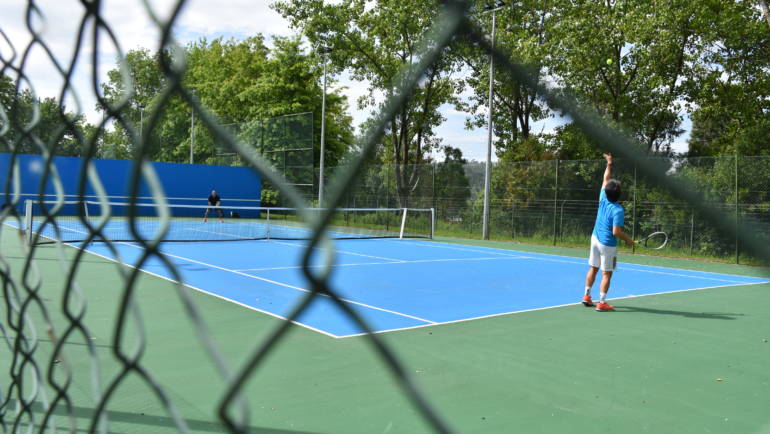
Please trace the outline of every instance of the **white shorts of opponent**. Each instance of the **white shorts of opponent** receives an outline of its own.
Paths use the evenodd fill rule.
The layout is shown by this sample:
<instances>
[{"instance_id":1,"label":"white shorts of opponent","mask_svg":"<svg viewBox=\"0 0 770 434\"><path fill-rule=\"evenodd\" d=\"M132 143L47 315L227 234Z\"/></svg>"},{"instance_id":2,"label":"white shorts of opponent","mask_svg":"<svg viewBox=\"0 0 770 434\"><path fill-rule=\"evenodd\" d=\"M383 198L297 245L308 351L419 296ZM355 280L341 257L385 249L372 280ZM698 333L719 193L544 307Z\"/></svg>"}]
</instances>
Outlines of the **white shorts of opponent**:
<instances>
[{"instance_id":1,"label":"white shorts of opponent","mask_svg":"<svg viewBox=\"0 0 770 434\"><path fill-rule=\"evenodd\" d=\"M617 265L617 246L608 246L604 245L597 239L595 235L592 235L590 253L588 262L591 267L601 268L604 271L608 271L610 272L615 270Z\"/></svg>"}]
</instances>

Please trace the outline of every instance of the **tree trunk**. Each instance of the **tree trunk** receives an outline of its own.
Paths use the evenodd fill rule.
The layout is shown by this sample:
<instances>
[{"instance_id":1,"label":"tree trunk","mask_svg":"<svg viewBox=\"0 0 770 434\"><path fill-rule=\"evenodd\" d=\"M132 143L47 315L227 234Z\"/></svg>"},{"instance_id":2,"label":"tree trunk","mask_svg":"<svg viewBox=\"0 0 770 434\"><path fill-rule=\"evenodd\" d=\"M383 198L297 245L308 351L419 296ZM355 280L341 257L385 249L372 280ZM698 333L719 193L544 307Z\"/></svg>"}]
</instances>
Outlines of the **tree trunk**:
<instances>
[{"instance_id":1,"label":"tree trunk","mask_svg":"<svg viewBox=\"0 0 770 434\"><path fill-rule=\"evenodd\" d=\"M762 13L766 20L769 26L770 26L770 7L768 7L766 0L760 0L761 10L762 8Z\"/></svg>"}]
</instances>

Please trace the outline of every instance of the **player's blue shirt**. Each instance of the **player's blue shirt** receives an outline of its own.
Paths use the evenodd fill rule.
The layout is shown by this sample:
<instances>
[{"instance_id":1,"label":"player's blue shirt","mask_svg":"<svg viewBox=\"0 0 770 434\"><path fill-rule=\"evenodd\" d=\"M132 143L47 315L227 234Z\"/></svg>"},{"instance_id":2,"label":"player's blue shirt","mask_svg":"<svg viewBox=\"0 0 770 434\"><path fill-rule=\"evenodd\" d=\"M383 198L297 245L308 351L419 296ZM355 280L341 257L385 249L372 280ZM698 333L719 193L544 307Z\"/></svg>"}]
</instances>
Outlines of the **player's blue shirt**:
<instances>
[{"instance_id":1,"label":"player's blue shirt","mask_svg":"<svg viewBox=\"0 0 770 434\"><path fill-rule=\"evenodd\" d=\"M624 226L624 209L620 204L611 202L607 199L606 194L603 188L600 193L598 210L595 225L592 233L599 241L603 245L612 247L617 246L617 239L612 233L613 226Z\"/></svg>"}]
</instances>

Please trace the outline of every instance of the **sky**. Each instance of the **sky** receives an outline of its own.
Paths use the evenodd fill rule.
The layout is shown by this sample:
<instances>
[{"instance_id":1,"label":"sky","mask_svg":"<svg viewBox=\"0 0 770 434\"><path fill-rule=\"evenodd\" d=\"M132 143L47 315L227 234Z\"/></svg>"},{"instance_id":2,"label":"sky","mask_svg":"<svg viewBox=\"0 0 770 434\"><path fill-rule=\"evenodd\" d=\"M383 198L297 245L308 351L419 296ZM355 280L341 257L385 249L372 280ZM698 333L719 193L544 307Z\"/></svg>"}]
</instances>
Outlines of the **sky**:
<instances>
[{"instance_id":1,"label":"sky","mask_svg":"<svg viewBox=\"0 0 770 434\"><path fill-rule=\"evenodd\" d=\"M96 75L102 80L106 80L106 73L116 65L117 53L140 48L156 49L160 36L152 15L162 20L169 16L175 0L148 0L152 11L148 11L141 0L102 0L102 15L120 43L119 47L113 44L105 32L100 32L100 44L95 48L92 41L93 29L92 22L88 23L73 77L74 91L64 96L68 110L83 112L91 123L98 122L94 85L91 79L94 67L93 57L96 52ZM210 39L218 37L241 39L259 33L269 36L288 36L294 33L282 16L269 8L269 0L229 0L225 2L206 0L188 0L173 31L177 41L181 46L204 37ZM0 4L0 29L12 43L8 44L0 34L0 55L5 59L15 58L12 63L18 67L23 60L32 86L40 97L59 97L63 83L62 76L41 45L37 44L24 55L32 36L26 25L26 0L3 0ZM84 10L79 0L43 0L37 2L41 14L32 13L29 19L30 25L50 49L54 58L66 69L73 57L73 49ZM468 114L459 112L450 106L443 106L442 113L447 120L436 130L444 143L462 149L465 159L483 161L487 155L487 129L465 130L464 125ZM366 91L366 84L353 82L344 75L336 78L335 88L348 97L352 116L356 127L370 115L370 110L356 110L356 99ZM535 125L534 130L548 132L565 121L559 119L549 119ZM680 152L686 151L687 132L676 141L675 150ZM685 120L684 128L689 130L689 120Z\"/></svg>"}]
</instances>

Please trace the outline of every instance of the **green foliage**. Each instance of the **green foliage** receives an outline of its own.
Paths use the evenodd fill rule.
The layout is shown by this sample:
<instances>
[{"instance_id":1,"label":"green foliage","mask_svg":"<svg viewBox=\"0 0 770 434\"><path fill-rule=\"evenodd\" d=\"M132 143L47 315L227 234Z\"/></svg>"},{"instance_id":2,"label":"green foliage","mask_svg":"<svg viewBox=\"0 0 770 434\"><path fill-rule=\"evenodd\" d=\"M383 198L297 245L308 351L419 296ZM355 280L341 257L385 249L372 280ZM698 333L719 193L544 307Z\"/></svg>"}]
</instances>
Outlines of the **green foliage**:
<instances>
[{"instance_id":1,"label":"green foliage","mask_svg":"<svg viewBox=\"0 0 770 434\"><path fill-rule=\"evenodd\" d=\"M84 120L84 116L71 113L54 98L38 98L28 89L17 91L15 82L7 76L0 73L0 143L4 152L40 153L43 147L55 155L70 156L81 156L84 150L86 125Z\"/></svg>"},{"instance_id":2,"label":"green foliage","mask_svg":"<svg viewBox=\"0 0 770 434\"><path fill-rule=\"evenodd\" d=\"M399 71L419 59L424 48L418 43L433 21L439 9L433 0L421 0L408 2L344 0L336 4L328 4L319 1L287 0L274 3L273 7L286 18L314 44L329 47L332 69L347 70L353 79L369 83L368 93L358 100L358 108L383 108L377 95L384 95L386 99L393 95L398 84ZM430 67L407 103L391 123L382 140L384 151L379 153L385 163L395 164L395 184L399 200L409 197L409 192L427 181L414 169L423 161L430 150L439 148L440 143L433 130L445 120L438 110L444 104L453 102L458 89L450 74L457 68L453 58L446 56Z\"/></svg>"},{"instance_id":3,"label":"green foliage","mask_svg":"<svg viewBox=\"0 0 770 434\"><path fill-rule=\"evenodd\" d=\"M436 197L441 198L442 204L442 209L446 210L447 215L458 215L465 206L471 195L470 184L465 172L464 165L468 162L462 157L462 153L459 149L446 146L444 150L445 159L442 163L433 165L434 175L434 189L433 193Z\"/></svg>"},{"instance_id":4,"label":"green foliage","mask_svg":"<svg viewBox=\"0 0 770 434\"><path fill-rule=\"evenodd\" d=\"M261 190L261 206L266 207L277 206L280 204L279 199L280 199L280 195L278 191L269 187L270 186L263 185L263 187Z\"/></svg>"},{"instance_id":5,"label":"green foliage","mask_svg":"<svg viewBox=\"0 0 770 434\"><path fill-rule=\"evenodd\" d=\"M496 46L530 69L534 76L563 88L600 112L612 123L635 137L652 153L667 154L674 140L683 132L682 123L686 112L693 120L691 155L761 155L770 152L770 108L767 96L770 92L769 65L770 53L770 32L755 3L742 1L634 0L590 1L559 0L546 2L526 0L497 12ZM537 158L526 154L531 145L523 140L532 135L531 123L554 115L545 104L501 70L495 72L495 110L493 114L498 155L523 161ZM466 46L461 38L453 49L471 71L464 83L474 92L457 107L473 114L468 121L468 128L485 127L488 98L489 57L474 46ZM565 159L598 158L602 144L592 142L569 122L553 133L533 133L548 143L544 159L554 153ZM484 32L491 31L491 14L482 12L480 5L471 17Z\"/></svg>"},{"instance_id":6,"label":"green foliage","mask_svg":"<svg viewBox=\"0 0 770 434\"><path fill-rule=\"evenodd\" d=\"M553 38L546 44L551 55L550 67L564 86L612 120L626 128L652 152L667 152L673 139L681 133L681 101L687 94L689 81L701 60L703 48L700 35L710 23L711 15L705 2L694 2L683 0L650 1L646 0L622 0L601 2L585 1L557 1L556 13L553 17ZM613 59L612 65L608 65L605 59Z\"/></svg>"},{"instance_id":7,"label":"green foliage","mask_svg":"<svg viewBox=\"0 0 770 434\"><path fill-rule=\"evenodd\" d=\"M718 19L707 33L709 48L691 95L693 110L693 128L689 144L691 156L741 155L766 155L770 153L770 101L766 98L770 91L770 77L768 63L770 59L770 35L767 24L751 2L725 2L714 6Z\"/></svg>"},{"instance_id":8,"label":"green foliage","mask_svg":"<svg viewBox=\"0 0 770 434\"><path fill-rule=\"evenodd\" d=\"M551 27L548 23L547 17L554 12L552 4L548 2L526 0L515 7L506 7L496 13L495 46L502 51L514 55L517 61L527 65L530 71L535 77L542 79L547 72L546 65L548 53L543 47L545 41L551 37ZM495 144L498 154L517 148L521 141L529 139L532 132L533 124L550 116L551 112L532 90L516 80L504 69L497 67L495 71L495 82L494 87L495 109L493 113L493 121L496 139ZM487 124L487 113L483 108L488 106L489 82L489 56L472 44L463 39L457 39L452 47L452 55L457 56L471 72L464 79L462 84L474 91L469 98L457 102L457 108L473 115L467 121L468 128L485 128ZM481 2L471 18L484 32L491 31L493 14L483 11Z\"/></svg>"},{"instance_id":9,"label":"green foliage","mask_svg":"<svg viewBox=\"0 0 770 434\"><path fill-rule=\"evenodd\" d=\"M202 39L185 48L184 53L188 67L184 78L185 86L191 90L195 102L200 104L226 125L245 124L267 118L302 112L316 113L310 134L313 139L315 165L319 155L320 131L322 60L316 53L306 53L299 38L274 38L272 48L268 48L260 34L241 41L217 39L210 41ZM118 123L114 133L106 136L103 154L125 159L131 151L125 144L132 143L131 134L139 134L139 121L143 116L146 124L151 113L157 109L157 96L167 84L160 70L161 57L172 57L170 53L152 53L144 49L129 51L123 62L133 83L124 82L120 69L113 69L108 74L108 82L103 85L105 96L110 104L117 104L124 99L127 105L123 111L123 122ZM192 126L193 120L190 105L178 95L174 95L162 108L159 121L152 131L143 131L148 157L157 161L188 162L193 135ZM352 119L347 113L347 101L338 92L328 92L326 100L326 130L325 157L328 164L336 164L353 142ZM196 121L194 129L194 159L195 163L218 164L221 160L221 151L212 134L201 121ZM134 89L127 93L126 88Z\"/></svg>"}]
</instances>

